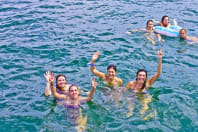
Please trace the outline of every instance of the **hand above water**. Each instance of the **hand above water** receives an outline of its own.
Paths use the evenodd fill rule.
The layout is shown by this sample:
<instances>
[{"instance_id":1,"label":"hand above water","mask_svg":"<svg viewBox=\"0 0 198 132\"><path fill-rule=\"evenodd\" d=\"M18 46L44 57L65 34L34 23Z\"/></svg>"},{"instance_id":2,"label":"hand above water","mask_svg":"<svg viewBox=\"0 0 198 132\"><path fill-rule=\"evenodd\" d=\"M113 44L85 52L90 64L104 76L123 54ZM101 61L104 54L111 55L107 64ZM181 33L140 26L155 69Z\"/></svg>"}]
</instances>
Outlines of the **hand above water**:
<instances>
[{"instance_id":1,"label":"hand above water","mask_svg":"<svg viewBox=\"0 0 198 132\"><path fill-rule=\"evenodd\" d=\"M99 54L99 52L95 52L92 57L92 63L94 63L99 57L100 52Z\"/></svg>"}]
</instances>

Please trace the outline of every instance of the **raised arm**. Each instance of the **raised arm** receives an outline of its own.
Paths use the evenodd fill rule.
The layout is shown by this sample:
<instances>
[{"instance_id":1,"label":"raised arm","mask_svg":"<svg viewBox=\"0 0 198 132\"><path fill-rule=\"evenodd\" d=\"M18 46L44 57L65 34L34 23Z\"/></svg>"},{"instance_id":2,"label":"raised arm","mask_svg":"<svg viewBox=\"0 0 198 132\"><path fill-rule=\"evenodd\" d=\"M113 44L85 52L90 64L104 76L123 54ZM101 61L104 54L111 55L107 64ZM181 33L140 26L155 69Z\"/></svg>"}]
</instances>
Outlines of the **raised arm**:
<instances>
[{"instance_id":1,"label":"raised arm","mask_svg":"<svg viewBox=\"0 0 198 132\"><path fill-rule=\"evenodd\" d=\"M88 93L88 97L85 99L88 101L90 101L92 98L94 94L94 92L97 86L97 82L95 82L95 78L93 79L91 79L92 87L92 88L89 94Z\"/></svg>"},{"instance_id":2,"label":"raised arm","mask_svg":"<svg viewBox=\"0 0 198 132\"><path fill-rule=\"evenodd\" d=\"M105 79L105 74L101 72L99 72L99 71L95 69L95 62L99 57L99 52L95 52L93 56L92 55L92 60L90 65L90 69L92 73L102 79Z\"/></svg>"},{"instance_id":3,"label":"raised arm","mask_svg":"<svg viewBox=\"0 0 198 132\"><path fill-rule=\"evenodd\" d=\"M88 93L88 97L81 97L81 102L82 100L89 101L92 99L92 98L94 94L94 92L97 86L97 82L95 82L95 77L93 80L91 77L92 88L89 94Z\"/></svg>"},{"instance_id":4,"label":"raised arm","mask_svg":"<svg viewBox=\"0 0 198 132\"><path fill-rule=\"evenodd\" d=\"M51 95L50 82L49 81L51 74L50 76L50 71L47 71L44 75L44 76L46 79L46 85L45 92L45 96L47 96Z\"/></svg>"},{"instance_id":5,"label":"raised arm","mask_svg":"<svg viewBox=\"0 0 198 132\"><path fill-rule=\"evenodd\" d=\"M157 71L152 77L147 80L146 86L147 88L151 87L152 84L157 80L160 75L162 71L161 69L162 65L161 67L162 63L162 59L163 53L161 49L158 51L158 62Z\"/></svg>"},{"instance_id":6,"label":"raised arm","mask_svg":"<svg viewBox=\"0 0 198 132\"><path fill-rule=\"evenodd\" d=\"M51 77L49 79L50 84L52 93L55 98L59 99L64 98L64 100L67 96L65 94L61 94L57 93L55 87L54 86L54 82L55 74L52 73Z\"/></svg>"}]
</instances>

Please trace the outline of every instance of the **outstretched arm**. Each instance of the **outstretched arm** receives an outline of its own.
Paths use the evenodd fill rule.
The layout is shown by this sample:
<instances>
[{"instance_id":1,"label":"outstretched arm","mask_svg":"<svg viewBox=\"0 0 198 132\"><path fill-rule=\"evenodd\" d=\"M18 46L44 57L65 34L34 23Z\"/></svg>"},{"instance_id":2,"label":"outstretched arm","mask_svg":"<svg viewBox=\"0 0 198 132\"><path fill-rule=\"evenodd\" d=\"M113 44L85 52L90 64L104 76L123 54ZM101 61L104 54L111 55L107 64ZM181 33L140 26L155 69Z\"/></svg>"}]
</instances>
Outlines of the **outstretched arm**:
<instances>
[{"instance_id":1,"label":"outstretched arm","mask_svg":"<svg viewBox=\"0 0 198 132\"><path fill-rule=\"evenodd\" d=\"M51 95L51 92L49 79L51 75L50 76L50 71L47 71L44 75L44 76L46 79L46 85L45 92L45 96L47 96Z\"/></svg>"},{"instance_id":2,"label":"outstretched arm","mask_svg":"<svg viewBox=\"0 0 198 132\"><path fill-rule=\"evenodd\" d=\"M58 99L64 98L65 100L66 96L67 95L57 93L55 87L54 86L54 82L55 74L52 73L51 77L49 79L50 84L53 96Z\"/></svg>"},{"instance_id":3,"label":"outstretched arm","mask_svg":"<svg viewBox=\"0 0 198 132\"><path fill-rule=\"evenodd\" d=\"M157 71L152 77L147 80L146 88L147 87L148 88L157 80L160 75L162 71L161 69L162 65L161 67L162 63L162 58L163 54L161 48L158 52L158 64Z\"/></svg>"},{"instance_id":4,"label":"outstretched arm","mask_svg":"<svg viewBox=\"0 0 198 132\"><path fill-rule=\"evenodd\" d=\"M83 98L83 96L81 100L83 100L90 101L92 98L94 94L94 92L97 86L97 82L95 82L95 78L93 79L91 79L92 87L92 88L89 94L88 93L88 97Z\"/></svg>"},{"instance_id":5,"label":"outstretched arm","mask_svg":"<svg viewBox=\"0 0 198 132\"><path fill-rule=\"evenodd\" d=\"M101 72L99 72L99 71L95 69L95 62L99 57L99 52L95 52L93 56L92 57L92 62L91 60L92 63L90 65L90 69L92 73L102 79L105 79L105 74Z\"/></svg>"},{"instance_id":6,"label":"outstretched arm","mask_svg":"<svg viewBox=\"0 0 198 132\"><path fill-rule=\"evenodd\" d=\"M135 32L142 31L146 31L146 29L144 28L139 28L141 29L136 29L125 32L128 34L131 34Z\"/></svg>"}]
</instances>

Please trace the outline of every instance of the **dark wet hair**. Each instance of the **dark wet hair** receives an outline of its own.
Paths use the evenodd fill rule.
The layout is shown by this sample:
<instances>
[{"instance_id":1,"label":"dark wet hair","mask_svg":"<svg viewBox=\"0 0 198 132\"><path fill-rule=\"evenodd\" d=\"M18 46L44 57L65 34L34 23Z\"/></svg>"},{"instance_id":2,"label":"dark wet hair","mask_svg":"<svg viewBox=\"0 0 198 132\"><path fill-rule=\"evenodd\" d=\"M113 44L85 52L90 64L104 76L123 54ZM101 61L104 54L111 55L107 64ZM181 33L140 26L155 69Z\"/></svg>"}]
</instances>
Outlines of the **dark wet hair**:
<instances>
[{"instance_id":1,"label":"dark wet hair","mask_svg":"<svg viewBox=\"0 0 198 132\"><path fill-rule=\"evenodd\" d=\"M73 86L77 87L78 90L78 86L75 84L71 84L69 87L68 91L70 91L70 90Z\"/></svg>"},{"instance_id":2,"label":"dark wet hair","mask_svg":"<svg viewBox=\"0 0 198 132\"><path fill-rule=\"evenodd\" d=\"M181 30L185 31L185 34L187 32L186 29L180 29L179 33L180 32L183 31Z\"/></svg>"},{"instance_id":3,"label":"dark wet hair","mask_svg":"<svg viewBox=\"0 0 198 132\"><path fill-rule=\"evenodd\" d=\"M66 81L66 76L63 74L59 74L56 78L56 88L60 89L61 88L57 85L57 81L59 77L64 77Z\"/></svg>"},{"instance_id":4,"label":"dark wet hair","mask_svg":"<svg viewBox=\"0 0 198 132\"><path fill-rule=\"evenodd\" d=\"M136 79L137 81L137 76L139 73L140 72L145 72L146 73L146 77L147 79L147 71L144 69L139 69L136 74ZM146 79L145 79L144 83L141 89L144 89L146 86Z\"/></svg>"},{"instance_id":5,"label":"dark wet hair","mask_svg":"<svg viewBox=\"0 0 198 132\"><path fill-rule=\"evenodd\" d=\"M107 71L112 68L116 71L114 72L117 72L117 69L115 65L112 64L107 67Z\"/></svg>"},{"instance_id":6,"label":"dark wet hair","mask_svg":"<svg viewBox=\"0 0 198 132\"><path fill-rule=\"evenodd\" d=\"M153 20L148 20L146 24L146 27L148 27L148 23L151 22L153 23Z\"/></svg>"},{"instance_id":7,"label":"dark wet hair","mask_svg":"<svg viewBox=\"0 0 198 132\"><path fill-rule=\"evenodd\" d=\"M165 17L164 15L161 19L162 24L163 22L166 17L170 18L169 17L165 15Z\"/></svg>"}]
</instances>

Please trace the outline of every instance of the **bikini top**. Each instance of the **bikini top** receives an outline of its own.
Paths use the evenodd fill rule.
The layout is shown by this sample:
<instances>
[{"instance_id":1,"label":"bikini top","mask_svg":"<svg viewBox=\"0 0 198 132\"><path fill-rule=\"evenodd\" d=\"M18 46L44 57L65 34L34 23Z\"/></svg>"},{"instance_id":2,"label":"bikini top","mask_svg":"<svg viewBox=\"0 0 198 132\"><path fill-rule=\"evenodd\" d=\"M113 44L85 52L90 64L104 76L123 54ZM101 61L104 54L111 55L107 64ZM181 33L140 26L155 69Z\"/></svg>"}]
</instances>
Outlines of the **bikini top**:
<instances>
[{"instance_id":1,"label":"bikini top","mask_svg":"<svg viewBox=\"0 0 198 132\"><path fill-rule=\"evenodd\" d=\"M74 105L64 104L64 106L68 108L72 108L77 109L81 107L81 105L80 104L76 105Z\"/></svg>"},{"instance_id":2,"label":"bikini top","mask_svg":"<svg viewBox=\"0 0 198 132\"><path fill-rule=\"evenodd\" d=\"M147 90L146 86L142 89L146 89L142 92L135 92L136 87L137 83L136 83L134 87L135 88L130 91L140 94L145 94L149 93L148 88Z\"/></svg>"},{"instance_id":3,"label":"bikini top","mask_svg":"<svg viewBox=\"0 0 198 132\"><path fill-rule=\"evenodd\" d=\"M117 79L115 77L115 84L111 84L107 82L108 77L106 75L104 82L104 84L108 87L113 88L114 87L118 87L119 85L119 83Z\"/></svg>"}]
</instances>

